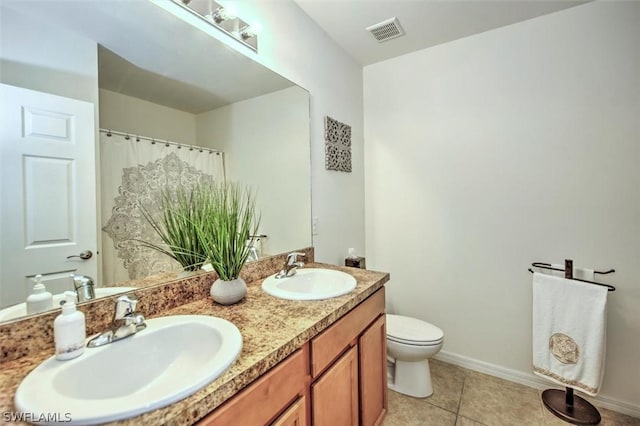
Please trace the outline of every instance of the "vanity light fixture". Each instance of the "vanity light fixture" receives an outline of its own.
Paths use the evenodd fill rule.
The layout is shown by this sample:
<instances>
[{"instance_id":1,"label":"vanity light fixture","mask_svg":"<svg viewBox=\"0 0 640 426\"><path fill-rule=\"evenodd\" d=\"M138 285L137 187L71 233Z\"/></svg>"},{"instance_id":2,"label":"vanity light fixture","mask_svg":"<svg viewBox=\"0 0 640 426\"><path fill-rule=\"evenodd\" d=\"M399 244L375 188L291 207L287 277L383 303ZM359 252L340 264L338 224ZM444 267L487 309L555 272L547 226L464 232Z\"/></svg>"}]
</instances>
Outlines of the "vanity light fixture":
<instances>
[{"instance_id":1,"label":"vanity light fixture","mask_svg":"<svg viewBox=\"0 0 640 426\"><path fill-rule=\"evenodd\" d=\"M237 17L235 8L233 4L222 6L214 0L172 0L172 2L179 5L194 15L202 19L214 27L248 47L257 52L257 36L261 26L254 24L250 25L238 17Z\"/></svg>"}]
</instances>

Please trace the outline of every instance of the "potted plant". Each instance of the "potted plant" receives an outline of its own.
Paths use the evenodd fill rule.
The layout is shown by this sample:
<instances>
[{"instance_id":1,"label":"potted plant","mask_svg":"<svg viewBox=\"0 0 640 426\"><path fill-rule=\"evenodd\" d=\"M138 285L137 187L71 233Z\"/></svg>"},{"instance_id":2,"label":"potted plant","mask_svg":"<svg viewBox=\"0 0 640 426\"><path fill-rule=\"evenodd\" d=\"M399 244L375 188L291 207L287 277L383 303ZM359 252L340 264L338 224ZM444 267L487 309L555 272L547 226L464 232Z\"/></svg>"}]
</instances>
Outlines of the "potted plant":
<instances>
[{"instance_id":1,"label":"potted plant","mask_svg":"<svg viewBox=\"0 0 640 426\"><path fill-rule=\"evenodd\" d=\"M167 189L162 189L158 202L161 217L156 218L148 209L141 205L140 210L147 221L159 237L164 245L158 244L153 242L138 240L142 245L158 251L176 260L182 267L186 273L198 271L206 259L205 251L198 236L197 230L204 219L209 206L207 204L210 200L205 186L198 185L188 191L181 186L174 191Z\"/></svg>"},{"instance_id":2,"label":"potted plant","mask_svg":"<svg viewBox=\"0 0 640 426\"><path fill-rule=\"evenodd\" d=\"M246 295L247 289L246 284L240 276L240 272L250 254L259 223L259 217L256 217L255 198L251 191L237 183L229 182L211 184L206 196L210 198L207 203L206 218L200 221L197 234L207 258L219 277L213 284L211 288L211 297L218 303L227 305L239 302Z\"/></svg>"}]
</instances>

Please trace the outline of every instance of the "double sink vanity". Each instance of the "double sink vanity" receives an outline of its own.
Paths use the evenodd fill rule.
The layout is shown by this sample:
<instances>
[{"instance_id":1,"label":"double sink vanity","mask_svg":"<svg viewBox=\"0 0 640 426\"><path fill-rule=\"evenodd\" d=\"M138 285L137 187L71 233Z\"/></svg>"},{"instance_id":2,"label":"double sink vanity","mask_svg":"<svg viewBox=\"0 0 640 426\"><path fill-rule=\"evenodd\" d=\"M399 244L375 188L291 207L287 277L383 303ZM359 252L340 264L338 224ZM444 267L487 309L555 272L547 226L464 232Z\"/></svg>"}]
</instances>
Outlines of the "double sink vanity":
<instances>
[{"instance_id":1,"label":"double sink vanity","mask_svg":"<svg viewBox=\"0 0 640 426\"><path fill-rule=\"evenodd\" d=\"M49 359L53 352L52 323L57 311L23 320L17 328L10 323L0 324L0 388L0 410L4 413L29 412L29 407L39 407L42 412L58 415L59 420L80 424L100 424L114 422L119 424L286 425L380 424L386 412L386 346L383 285L390 277L385 273L313 263L313 248L303 250L311 262L290 277L275 281L273 276L285 261L286 254L275 256L247 264L242 275L248 285L248 294L239 304L228 306L216 305L208 294L212 280L207 273L135 290L139 311L145 314L147 327L135 335L99 348L87 348L81 357L68 361ZM103 331L112 319L116 295L110 298L79 306L87 317L87 335Z\"/></svg>"}]
</instances>

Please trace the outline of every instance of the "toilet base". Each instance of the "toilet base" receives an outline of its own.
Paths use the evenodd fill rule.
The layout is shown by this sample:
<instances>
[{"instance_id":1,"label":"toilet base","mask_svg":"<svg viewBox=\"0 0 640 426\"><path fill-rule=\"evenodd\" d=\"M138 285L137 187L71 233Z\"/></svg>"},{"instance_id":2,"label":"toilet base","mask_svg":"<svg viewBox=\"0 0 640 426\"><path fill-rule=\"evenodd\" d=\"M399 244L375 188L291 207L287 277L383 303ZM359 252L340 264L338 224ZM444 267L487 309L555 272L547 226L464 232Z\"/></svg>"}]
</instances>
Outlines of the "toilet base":
<instances>
[{"instance_id":1,"label":"toilet base","mask_svg":"<svg viewBox=\"0 0 640 426\"><path fill-rule=\"evenodd\" d=\"M400 361L396 359L394 364L394 377L388 383L388 388L394 391L410 396L418 398L425 398L431 396L433 391L430 369L428 359L415 362Z\"/></svg>"}]
</instances>

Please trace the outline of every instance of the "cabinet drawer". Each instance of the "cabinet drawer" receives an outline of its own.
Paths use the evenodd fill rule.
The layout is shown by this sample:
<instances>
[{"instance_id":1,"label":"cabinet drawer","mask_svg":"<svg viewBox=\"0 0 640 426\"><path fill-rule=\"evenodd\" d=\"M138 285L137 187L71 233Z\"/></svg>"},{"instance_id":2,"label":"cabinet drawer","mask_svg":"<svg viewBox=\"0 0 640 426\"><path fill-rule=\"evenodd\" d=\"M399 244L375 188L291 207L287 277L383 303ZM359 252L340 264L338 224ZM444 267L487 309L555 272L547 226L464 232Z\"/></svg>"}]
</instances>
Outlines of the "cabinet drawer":
<instances>
[{"instance_id":1,"label":"cabinet drawer","mask_svg":"<svg viewBox=\"0 0 640 426\"><path fill-rule=\"evenodd\" d=\"M221 425L266 425L293 401L304 394L308 376L307 369L308 350L306 346L291 355L275 367L266 373L255 382L201 420L198 425L202 426Z\"/></svg>"},{"instance_id":2,"label":"cabinet drawer","mask_svg":"<svg viewBox=\"0 0 640 426\"><path fill-rule=\"evenodd\" d=\"M384 312L385 304L385 297L384 288L382 288L361 303L350 312L316 337L311 340L311 373L314 378L320 375L346 348L355 344L360 333L379 316Z\"/></svg>"}]
</instances>

